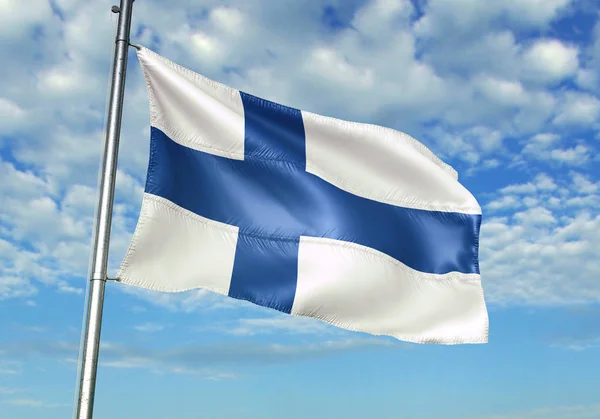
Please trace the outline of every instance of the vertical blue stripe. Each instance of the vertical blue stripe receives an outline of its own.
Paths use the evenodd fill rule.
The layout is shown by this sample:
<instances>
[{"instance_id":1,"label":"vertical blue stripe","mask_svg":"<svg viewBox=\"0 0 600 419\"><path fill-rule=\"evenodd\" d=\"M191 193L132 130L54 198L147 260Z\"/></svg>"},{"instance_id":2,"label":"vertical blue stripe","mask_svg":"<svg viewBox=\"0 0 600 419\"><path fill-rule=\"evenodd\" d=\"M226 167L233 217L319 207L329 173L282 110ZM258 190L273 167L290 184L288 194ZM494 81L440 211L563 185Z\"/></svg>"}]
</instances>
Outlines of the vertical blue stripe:
<instances>
[{"instance_id":1,"label":"vertical blue stripe","mask_svg":"<svg viewBox=\"0 0 600 419\"><path fill-rule=\"evenodd\" d=\"M299 239L279 240L267 239L246 235L240 235L238 239L230 287L228 295L234 298L251 301L262 306L269 307L290 314L296 293L298 262Z\"/></svg>"},{"instance_id":2,"label":"vertical blue stripe","mask_svg":"<svg viewBox=\"0 0 600 419\"><path fill-rule=\"evenodd\" d=\"M260 305L276 309L289 314L292 308L297 284L299 237L275 238L264 239L253 235L252 229L241 228L236 250L233 270L229 292L230 297L252 301ZM241 96L244 108L245 126L245 160L256 162L260 165L274 164L277 169L280 163L297 165L294 171L305 170L305 138L303 121L300 111L258 98L241 92ZM281 190L279 196L284 197L289 191ZM277 188L272 188L271 193L277 194ZM269 204L265 202L265 209L268 213Z\"/></svg>"}]
</instances>

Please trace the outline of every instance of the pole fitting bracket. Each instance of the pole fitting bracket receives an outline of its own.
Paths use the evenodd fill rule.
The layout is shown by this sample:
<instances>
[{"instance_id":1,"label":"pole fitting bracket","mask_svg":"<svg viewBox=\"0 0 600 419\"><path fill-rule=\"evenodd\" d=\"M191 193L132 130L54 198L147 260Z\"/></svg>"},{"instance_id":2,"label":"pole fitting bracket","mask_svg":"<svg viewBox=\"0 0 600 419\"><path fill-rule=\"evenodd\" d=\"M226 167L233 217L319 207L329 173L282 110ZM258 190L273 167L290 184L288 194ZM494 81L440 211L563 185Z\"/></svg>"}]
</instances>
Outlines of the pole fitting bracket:
<instances>
[{"instance_id":1,"label":"pole fitting bracket","mask_svg":"<svg viewBox=\"0 0 600 419\"><path fill-rule=\"evenodd\" d=\"M93 276L89 279L93 281L95 280L108 281L114 281L118 282L119 280L119 278L108 277L105 275L106 276L96 275L91 275Z\"/></svg>"}]
</instances>

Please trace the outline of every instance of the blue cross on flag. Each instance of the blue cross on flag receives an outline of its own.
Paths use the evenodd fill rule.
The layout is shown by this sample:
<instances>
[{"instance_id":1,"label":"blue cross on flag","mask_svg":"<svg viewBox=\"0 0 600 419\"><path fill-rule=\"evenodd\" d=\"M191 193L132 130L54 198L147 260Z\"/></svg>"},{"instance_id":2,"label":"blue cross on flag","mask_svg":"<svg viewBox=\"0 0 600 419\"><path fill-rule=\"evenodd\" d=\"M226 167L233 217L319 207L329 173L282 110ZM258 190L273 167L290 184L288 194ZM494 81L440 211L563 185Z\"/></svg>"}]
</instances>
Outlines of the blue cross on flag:
<instances>
[{"instance_id":1,"label":"blue cross on flag","mask_svg":"<svg viewBox=\"0 0 600 419\"><path fill-rule=\"evenodd\" d=\"M180 66L143 47L137 51L149 92L151 127L150 161L141 212L132 241L118 274L120 282L160 291L173 292L203 288L294 315L313 317L345 329L422 343L487 343L488 319L479 273L478 250L481 209L474 197L457 181L457 173L412 137L389 128L338 120L280 105L225 86Z\"/></svg>"}]
</instances>

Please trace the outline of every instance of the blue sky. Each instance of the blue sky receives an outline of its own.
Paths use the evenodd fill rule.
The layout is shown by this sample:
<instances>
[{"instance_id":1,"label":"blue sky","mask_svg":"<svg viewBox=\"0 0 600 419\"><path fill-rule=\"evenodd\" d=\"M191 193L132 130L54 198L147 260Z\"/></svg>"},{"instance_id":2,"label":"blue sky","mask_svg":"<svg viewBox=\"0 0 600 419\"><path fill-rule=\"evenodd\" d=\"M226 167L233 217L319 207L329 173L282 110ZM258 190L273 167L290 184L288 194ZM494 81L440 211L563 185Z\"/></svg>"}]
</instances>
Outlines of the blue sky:
<instances>
[{"instance_id":1,"label":"blue sky","mask_svg":"<svg viewBox=\"0 0 600 419\"><path fill-rule=\"evenodd\" d=\"M459 171L459 178L482 205L481 274L490 316L490 342L486 345L445 346L415 345L343 331L309 319L297 319L200 290L176 295L155 293L108 283L96 401L96 417L125 418L390 418L531 419L600 418L600 136L600 24L597 1L589 0L324 0L296 1L136 0L131 39L197 72L255 95L328 116L390 126L416 137ZM0 0L0 359L0 418L66 418L72 411L106 101L116 17L110 14L111 2L60 0ZM113 274L129 244L140 207L148 157L149 123L147 96L135 53L130 53L110 262Z\"/></svg>"}]
</instances>

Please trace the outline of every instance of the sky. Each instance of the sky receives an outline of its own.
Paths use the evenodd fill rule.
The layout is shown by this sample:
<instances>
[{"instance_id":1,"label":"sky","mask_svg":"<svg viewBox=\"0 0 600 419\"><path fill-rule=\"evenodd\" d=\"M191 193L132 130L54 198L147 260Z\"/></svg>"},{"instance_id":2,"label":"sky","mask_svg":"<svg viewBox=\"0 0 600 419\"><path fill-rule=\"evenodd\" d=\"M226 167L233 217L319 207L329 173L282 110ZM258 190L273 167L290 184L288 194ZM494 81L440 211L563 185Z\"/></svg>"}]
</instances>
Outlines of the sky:
<instances>
[{"instance_id":1,"label":"sky","mask_svg":"<svg viewBox=\"0 0 600 419\"><path fill-rule=\"evenodd\" d=\"M96 418L294 418L539 419L600 418L600 96L600 4L591 0L250 0L136 0L131 39L192 70L246 92L293 107L338 118L387 126L411 134L459 172L459 181L475 195L484 210L480 241L481 277L491 322L488 345L421 345L345 331L312 319L296 318L198 289L180 294L150 292L116 283L107 283L95 408ZM63 418L71 415L74 396L107 98L117 18L106 0L0 0L0 419ZM110 254L110 273L114 276L129 244L139 212L148 161L149 129L148 97L134 49L130 49Z\"/></svg>"}]
</instances>

